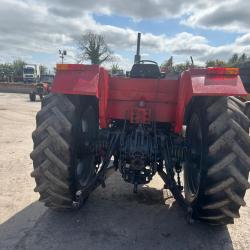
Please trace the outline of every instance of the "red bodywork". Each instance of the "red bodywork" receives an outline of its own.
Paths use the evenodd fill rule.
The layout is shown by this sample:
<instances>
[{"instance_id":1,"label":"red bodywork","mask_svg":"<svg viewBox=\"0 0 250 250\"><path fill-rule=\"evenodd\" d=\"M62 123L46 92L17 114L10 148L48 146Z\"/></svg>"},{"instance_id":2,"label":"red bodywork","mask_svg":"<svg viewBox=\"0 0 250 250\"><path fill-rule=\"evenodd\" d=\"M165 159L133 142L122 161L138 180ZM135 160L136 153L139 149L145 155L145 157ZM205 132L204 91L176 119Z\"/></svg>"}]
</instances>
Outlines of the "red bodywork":
<instances>
[{"instance_id":1,"label":"red bodywork","mask_svg":"<svg viewBox=\"0 0 250 250\"><path fill-rule=\"evenodd\" d=\"M57 73L53 83L52 90L53 93L96 96L99 100L99 111L100 127L105 128L109 125L110 121L116 119L128 120L132 123L150 123L151 121L171 123L174 131L180 133L183 125L185 109L187 105L193 96L243 96L247 94L238 75L209 75L206 69L191 69L183 72L179 78L175 77L169 77L158 79L128 78L124 77L111 77L105 69L96 65L83 65L65 64L57 66Z\"/></svg>"}]
</instances>

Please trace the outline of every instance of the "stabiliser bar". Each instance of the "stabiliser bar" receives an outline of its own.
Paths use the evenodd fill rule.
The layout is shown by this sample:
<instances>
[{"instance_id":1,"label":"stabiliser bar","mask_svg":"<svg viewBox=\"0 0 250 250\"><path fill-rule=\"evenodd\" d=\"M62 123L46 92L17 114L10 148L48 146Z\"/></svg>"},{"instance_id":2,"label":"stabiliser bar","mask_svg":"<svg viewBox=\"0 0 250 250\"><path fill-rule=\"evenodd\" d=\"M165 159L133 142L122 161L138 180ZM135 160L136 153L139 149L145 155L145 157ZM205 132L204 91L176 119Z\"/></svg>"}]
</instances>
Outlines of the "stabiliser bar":
<instances>
[{"instance_id":1,"label":"stabiliser bar","mask_svg":"<svg viewBox=\"0 0 250 250\"><path fill-rule=\"evenodd\" d=\"M158 173L160 177L161 177L165 184L165 187L170 190L173 196L180 206L186 211L187 215L187 220L189 224L193 223L192 214L193 213L192 209L186 201L182 193L182 187L176 183L174 176L174 164L172 160L169 140L166 140L165 136L161 136L161 144L162 154L164 158L165 162L165 173L162 165L162 167L158 169Z\"/></svg>"}]
</instances>

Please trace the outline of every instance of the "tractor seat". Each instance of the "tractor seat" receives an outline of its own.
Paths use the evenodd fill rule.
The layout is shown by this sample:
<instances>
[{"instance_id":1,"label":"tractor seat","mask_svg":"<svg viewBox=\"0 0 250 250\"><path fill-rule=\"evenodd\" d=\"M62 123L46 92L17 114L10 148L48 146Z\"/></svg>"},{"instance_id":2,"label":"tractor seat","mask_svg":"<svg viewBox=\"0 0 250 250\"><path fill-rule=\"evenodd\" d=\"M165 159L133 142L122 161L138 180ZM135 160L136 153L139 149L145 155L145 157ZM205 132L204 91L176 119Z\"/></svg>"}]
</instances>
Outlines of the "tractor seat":
<instances>
[{"instance_id":1,"label":"tractor seat","mask_svg":"<svg viewBox=\"0 0 250 250\"><path fill-rule=\"evenodd\" d=\"M161 73L157 64L147 64L138 63L134 64L131 70L130 75L131 78L159 78L161 77Z\"/></svg>"}]
</instances>

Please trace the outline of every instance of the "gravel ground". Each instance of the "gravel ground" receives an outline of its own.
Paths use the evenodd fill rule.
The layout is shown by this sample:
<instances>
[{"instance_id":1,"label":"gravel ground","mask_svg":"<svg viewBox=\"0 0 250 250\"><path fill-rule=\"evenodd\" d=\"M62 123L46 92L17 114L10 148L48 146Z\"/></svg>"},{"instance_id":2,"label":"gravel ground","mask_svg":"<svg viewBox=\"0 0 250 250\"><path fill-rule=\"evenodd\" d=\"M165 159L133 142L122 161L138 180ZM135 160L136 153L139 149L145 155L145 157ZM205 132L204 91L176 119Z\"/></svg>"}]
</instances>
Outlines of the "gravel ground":
<instances>
[{"instance_id":1,"label":"gravel ground","mask_svg":"<svg viewBox=\"0 0 250 250\"><path fill-rule=\"evenodd\" d=\"M57 213L49 210L37 201L38 195L32 191L35 185L34 180L29 176L33 166L28 154L32 151L31 133L35 126L35 114L40 108L40 102L30 103L28 95L16 94L6 94L0 93L0 249L100 249L104 250L119 249L250 249L250 210L248 206L241 209L241 218L233 225L221 228L210 227L196 222L192 227L186 223L185 215L167 192L162 190L163 184L157 175L150 184L139 189L138 195L133 194L131 185L124 183L118 173L113 175L108 181L105 189L99 188L92 195L87 203L80 211L67 213ZM248 191L245 199L250 207L250 194Z\"/></svg>"}]
</instances>

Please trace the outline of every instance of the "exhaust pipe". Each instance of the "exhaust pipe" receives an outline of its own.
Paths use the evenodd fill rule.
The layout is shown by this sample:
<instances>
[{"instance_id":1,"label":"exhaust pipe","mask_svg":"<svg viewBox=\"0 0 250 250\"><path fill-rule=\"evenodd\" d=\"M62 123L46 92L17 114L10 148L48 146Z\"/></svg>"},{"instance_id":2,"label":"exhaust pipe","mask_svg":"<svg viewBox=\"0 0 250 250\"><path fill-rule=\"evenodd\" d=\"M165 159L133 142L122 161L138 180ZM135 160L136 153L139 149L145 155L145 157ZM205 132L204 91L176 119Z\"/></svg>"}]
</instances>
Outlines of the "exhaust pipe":
<instances>
[{"instance_id":1,"label":"exhaust pipe","mask_svg":"<svg viewBox=\"0 0 250 250\"><path fill-rule=\"evenodd\" d=\"M138 33L137 42L137 49L136 54L134 58L134 63L139 63L141 59L140 51L141 37L141 33Z\"/></svg>"}]
</instances>

